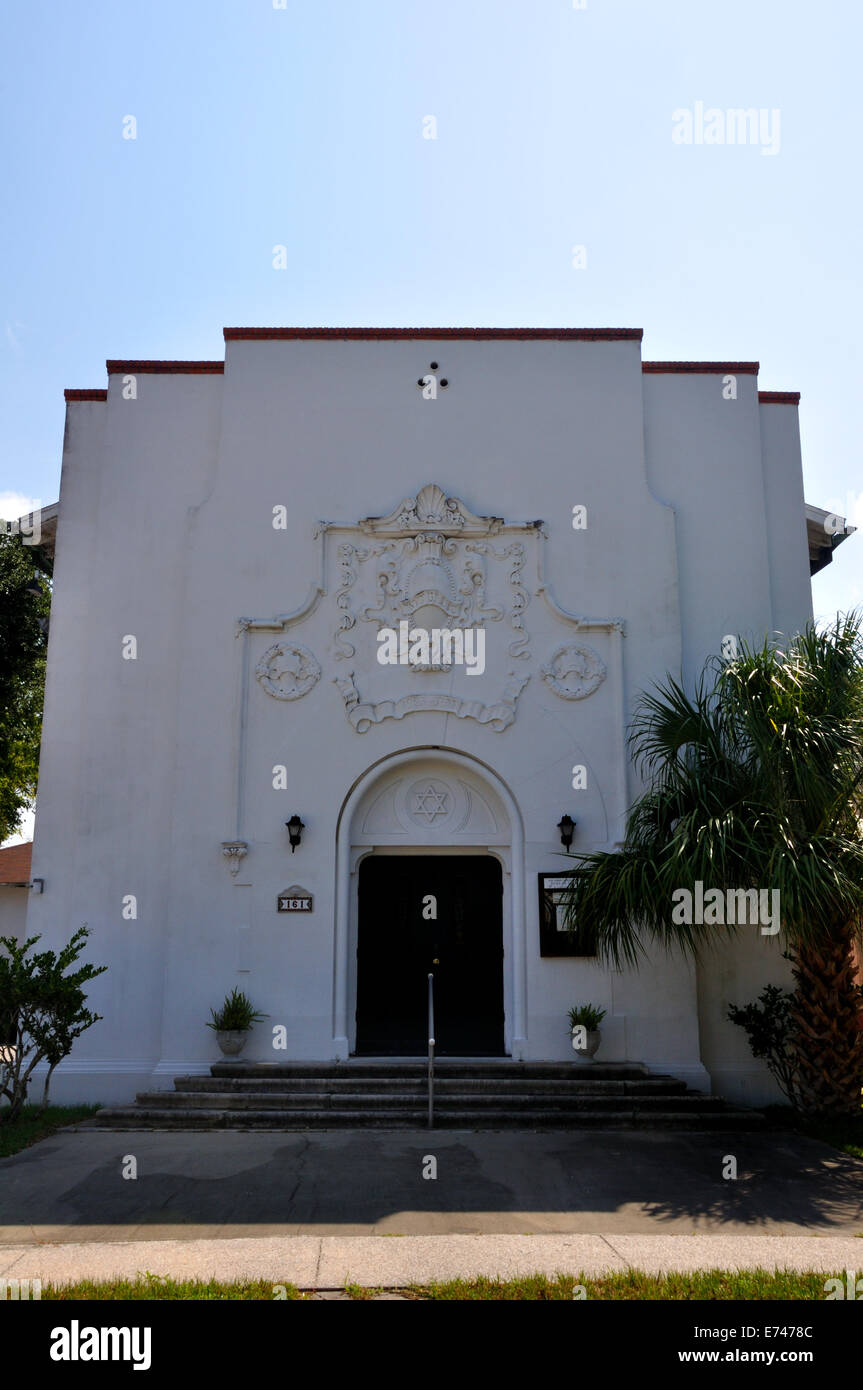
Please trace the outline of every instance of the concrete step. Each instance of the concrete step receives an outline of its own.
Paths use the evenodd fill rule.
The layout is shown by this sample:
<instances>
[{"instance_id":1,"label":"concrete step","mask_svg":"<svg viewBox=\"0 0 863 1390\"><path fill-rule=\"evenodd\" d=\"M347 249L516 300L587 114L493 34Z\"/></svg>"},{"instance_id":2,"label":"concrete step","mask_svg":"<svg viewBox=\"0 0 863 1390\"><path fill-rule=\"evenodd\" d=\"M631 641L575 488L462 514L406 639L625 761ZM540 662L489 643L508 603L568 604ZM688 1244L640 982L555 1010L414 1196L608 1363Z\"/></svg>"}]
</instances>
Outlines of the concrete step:
<instances>
[{"instance_id":1,"label":"concrete step","mask_svg":"<svg viewBox=\"0 0 863 1390\"><path fill-rule=\"evenodd\" d=\"M346 1063L218 1061L208 1075L177 1076L172 1090L140 1092L136 1105L104 1108L86 1128L284 1129L376 1127L424 1128L427 1116L427 1060L413 1059L352 1059ZM704 1129L758 1128L764 1118L755 1112L734 1110L718 1098L692 1091L680 1079L650 1072L641 1062L585 1066L574 1063L517 1063L507 1059L446 1059L435 1064L435 1122L438 1127L467 1129L617 1127Z\"/></svg>"},{"instance_id":2,"label":"concrete step","mask_svg":"<svg viewBox=\"0 0 863 1390\"><path fill-rule=\"evenodd\" d=\"M386 1084L387 1092L410 1096L427 1094L427 1076L353 1077L340 1075L325 1077L299 1075L279 1078L253 1076L231 1077L179 1076L174 1079L175 1091L183 1094L192 1092L225 1095L232 1093L264 1094L311 1093L374 1095ZM490 1078L456 1077L435 1072L435 1089L440 1095L452 1092L505 1095L524 1093L528 1085L531 1094L552 1096L573 1094L594 1095L627 1095L642 1094L673 1095L686 1093L686 1083L672 1078L640 1077L636 1080L606 1080L577 1076L565 1079L537 1080L518 1077L498 1077Z\"/></svg>"},{"instance_id":3,"label":"concrete step","mask_svg":"<svg viewBox=\"0 0 863 1390\"><path fill-rule=\"evenodd\" d=\"M124 1129L206 1129L223 1128L246 1129L287 1129L367 1127L417 1127L425 1113L422 1106L370 1112L364 1109L353 1111L341 1111L318 1108L290 1110L282 1109L242 1110L191 1107L157 1108L155 1104L142 1104L135 1107L114 1107L100 1110L94 1118L97 1123L84 1122L87 1128Z\"/></svg>"},{"instance_id":4,"label":"concrete step","mask_svg":"<svg viewBox=\"0 0 863 1390\"><path fill-rule=\"evenodd\" d=\"M138 1093L136 1103L142 1107L180 1111L186 1108L208 1110L239 1111L346 1110L356 1111L417 1110L427 1105L427 1097L418 1091L412 1095L383 1093L354 1095L348 1094L332 1095L323 1088L313 1093L285 1091L274 1093L252 1091L236 1093L215 1094L211 1092L162 1092Z\"/></svg>"},{"instance_id":5,"label":"concrete step","mask_svg":"<svg viewBox=\"0 0 863 1390\"><path fill-rule=\"evenodd\" d=\"M336 1129L357 1127L384 1128L426 1128L424 1106L377 1111L333 1109L277 1110L169 1109L145 1105L102 1109L91 1121L82 1122L88 1128L123 1130L138 1129ZM559 1111L467 1110L459 1112L442 1108L435 1111L435 1125L439 1128L485 1129L530 1128L582 1128L589 1127L735 1130L759 1128L764 1118L755 1112L702 1108L688 1112L650 1111L647 1115L630 1108L611 1111L575 1110L564 1114Z\"/></svg>"},{"instance_id":6,"label":"concrete step","mask_svg":"<svg viewBox=\"0 0 863 1390\"><path fill-rule=\"evenodd\" d=\"M596 1080L636 1080L649 1077L664 1079L657 1073L652 1073L641 1063L616 1063L583 1065L576 1063L518 1063L505 1058L492 1060L479 1058L455 1061L435 1058L435 1077L464 1077L473 1079L570 1080L584 1072ZM427 1058L407 1060L350 1060L344 1063L219 1061L210 1066L212 1078L272 1078L293 1077L347 1079L372 1078L404 1079L427 1076Z\"/></svg>"},{"instance_id":7,"label":"concrete step","mask_svg":"<svg viewBox=\"0 0 863 1390\"><path fill-rule=\"evenodd\" d=\"M137 1094L137 1104L145 1107L175 1111L185 1108L237 1111L290 1110L318 1109L374 1112L427 1106L427 1094L418 1090L414 1095L386 1092L336 1095L322 1089L315 1093L286 1091L272 1092L245 1091L216 1094L209 1091L169 1092L161 1091ZM500 1095L493 1092L484 1094L435 1091L436 1107L442 1111L552 1111L559 1113L580 1110L603 1112L631 1108L640 1112L684 1112L701 1109L711 1111L724 1107L717 1098L697 1094L591 1095L574 1092L564 1092L551 1096L525 1092Z\"/></svg>"}]
</instances>

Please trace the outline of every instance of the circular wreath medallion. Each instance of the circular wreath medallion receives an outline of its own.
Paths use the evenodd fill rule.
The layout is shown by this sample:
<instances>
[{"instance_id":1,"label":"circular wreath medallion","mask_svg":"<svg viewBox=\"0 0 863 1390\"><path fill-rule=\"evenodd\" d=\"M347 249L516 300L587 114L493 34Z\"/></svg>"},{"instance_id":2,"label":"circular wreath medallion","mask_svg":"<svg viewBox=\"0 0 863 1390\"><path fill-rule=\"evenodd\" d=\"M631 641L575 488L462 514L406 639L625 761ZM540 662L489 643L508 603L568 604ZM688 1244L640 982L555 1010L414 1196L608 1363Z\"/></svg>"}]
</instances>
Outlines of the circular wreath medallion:
<instances>
[{"instance_id":1,"label":"circular wreath medallion","mask_svg":"<svg viewBox=\"0 0 863 1390\"><path fill-rule=\"evenodd\" d=\"M295 700L306 694L320 678L321 668L311 652L299 645L278 643L268 649L261 658L256 667L256 676L267 693L276 699Z\"/></svg>"},{"instance_id":2,"label":"circular wreath medallion","mask_svg":"<svg viewBox=\"0 0 863 1390\"><path fill-rule=\"evenodd\" d=\"M565 645L555 650L548 665L541 668L542 678L559 697L568 700L582 699L592 694L606 677L606 667L597 653L589 647L580 645Z\"/></svg>"}]
</instances>

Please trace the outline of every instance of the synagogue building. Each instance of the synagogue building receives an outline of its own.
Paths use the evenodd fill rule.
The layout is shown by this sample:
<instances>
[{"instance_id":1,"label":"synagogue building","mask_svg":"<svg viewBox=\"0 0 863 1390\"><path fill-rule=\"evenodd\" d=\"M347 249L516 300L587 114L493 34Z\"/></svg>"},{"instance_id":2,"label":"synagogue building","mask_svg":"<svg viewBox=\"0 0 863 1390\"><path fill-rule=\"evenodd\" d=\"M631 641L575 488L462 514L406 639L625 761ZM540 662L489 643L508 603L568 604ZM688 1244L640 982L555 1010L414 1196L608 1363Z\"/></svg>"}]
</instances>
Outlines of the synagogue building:
<instances>
[{"instance_id":1,"label":"synagogue building","mask_svg":"<svg viewBox=\"0 0 863 1390\"><path fill-rule=\"evenodd\" d=\"M88 990L102 1020L82 1036L52 1082L53 1100L122 1102L208 1069L218 1054L206 1020L235 986L264 1014L245 1050L251 1061L418 1057L427 1049L427 975L434 974L438 1055L449 1058L572 1059L568 1009L588 1002L605 1011L599 1061L636 1061L743 1104L775 1099L772 1083L725 1012L788 977L780 936L746 925L697 961L659 952L638 969L615 971L586 953L558 906L570 854L618 847L638 782L627 752L627 729L638 694L670 673L690 684L708 657L728 654L730 642L797 632L812 616L810 573L828 560L836 532L804 501L796 393L759 391L757 361L642 361L640 329L318 329L226 328L224 361L107 361L108 388L68 389L40 781L26 929L54 948L85 922L91 931L85 958L109 968Z\"/></svg>"}]
</instances>

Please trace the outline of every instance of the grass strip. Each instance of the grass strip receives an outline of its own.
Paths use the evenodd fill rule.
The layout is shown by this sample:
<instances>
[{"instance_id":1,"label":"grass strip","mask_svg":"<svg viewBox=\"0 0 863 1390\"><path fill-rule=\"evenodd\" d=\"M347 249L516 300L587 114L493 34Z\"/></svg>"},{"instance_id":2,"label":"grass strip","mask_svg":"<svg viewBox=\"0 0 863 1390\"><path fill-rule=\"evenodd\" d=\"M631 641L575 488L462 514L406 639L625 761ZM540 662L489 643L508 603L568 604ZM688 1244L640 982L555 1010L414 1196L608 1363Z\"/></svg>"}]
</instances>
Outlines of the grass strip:
<instances>
[{"instance_id":1,"label":"grass strip","mask_svg":"<svg viewBox=\"0 0 863 1390\"><path fill-rule=\"evenodd\" d=\"M8 1157L50 1136L60 1128L91 1117L99 1110L99 1105L49 1106L43 1112L38 1105L25 1105L17 1118L12 1122L3 1120L0 1110L0 1157Z\"/></svg>"},{"instance_id":2,"label":"grass strip","mask_svg":"<svg viewBox=\"0 0 863 1390\"><path fill-rule=\"evenodd\" d=\"M432 1283L391 1290L412 1301L582 1301L639 1301L824 1301L826 1281L830 1277L844 1278L844 1273L773 1271L759 1268L745 1271L712 1270L654 1275L635 1270L594 1277L564 1274L553 1277L539 1274L511 1279L481 1277ZM314 1291L303 1291L292 1284L261 1280L230 1282L214 1280L176 1280L147 1273L133 1280L81 1281L67 1285L43 1285L42 1301L297 1301L314 1299ZM351 1300L368 1301L384 1289L369 1289L350 1283L345 1288Z\"/></svg>"}]
</instances>

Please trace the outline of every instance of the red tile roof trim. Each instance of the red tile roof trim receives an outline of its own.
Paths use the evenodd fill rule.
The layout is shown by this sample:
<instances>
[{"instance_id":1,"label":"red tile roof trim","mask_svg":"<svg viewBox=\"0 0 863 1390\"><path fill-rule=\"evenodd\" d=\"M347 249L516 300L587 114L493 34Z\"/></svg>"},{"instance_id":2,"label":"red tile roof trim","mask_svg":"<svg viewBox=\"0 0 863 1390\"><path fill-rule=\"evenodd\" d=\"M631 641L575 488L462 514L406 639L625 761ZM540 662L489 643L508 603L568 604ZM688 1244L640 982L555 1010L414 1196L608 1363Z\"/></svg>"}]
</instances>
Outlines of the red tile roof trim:
<instances>
[{"instance_id":1,"label":"red tile roof trim","mask_svg":"<svg viewBox=\"0 0 863 1390\"><path fill-rule=\"evenodd\" d=\"M379 328L358 327L338 328L322 327L284 328L224 327L223 332L226 341L271 339L380 340L420 339L439 340L574 340L584 341L609 340L642 341L643 329L607 328Z\"/></svg>"},{"instance_id":2,"label":"red tile roof trim","mask_svg":"<svg viewBox=\"0 0 863 1390\"><path fill-rule=\"evenodd\" d=\"M32 850L33 846L32 841L22 844L10 846L0 849L0 884L12 885L30 882Z\"/></svg>"},{"instance_id":3,"label":"red tile roof trim","mask_svg":"<svg viewBox=\"0 0 863 1390\"><path fill-rule=\"evenodd\" d=\"M692 374L736 374L757 375L760 363L754 362L645 362L641 365L644 374L664 374L669 373Z\"/></svg>"},{"instance_id":4,"label":"red tile roof trim","mask_svg":"<svg viewBox=\"0 0 863 1390\"><path fill-rule=\"evenodd\" d=\"M758 394L759 403L768 404L785 404L798 405L800 400L800 392L760 391Z\"/></svg>"},{"instance_id":5,"label":"red tile roof trim","mask_svg":"<svg viewBox=\"0 0 863 1390\"><path fill-rule=\"evenodd\" d=\"M75 389L67 388L64 392L64 397L66 402L94 401L107 401L107 390L102 388L89 388Z\"/></svg>"},{"instance_id":6,"label":"red tile roof trim","mask_svg":"<svg viewBox=\"0 0 863 1390\"><path fill-rule=\"evenodd\" d=\"M224 361L123 360L109 360L106 364L108 374L222 374L224 370Z\"/></svg>"}]
</instances>

